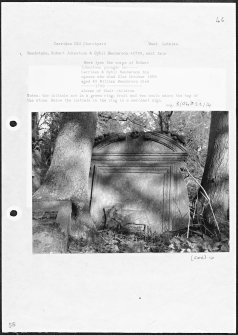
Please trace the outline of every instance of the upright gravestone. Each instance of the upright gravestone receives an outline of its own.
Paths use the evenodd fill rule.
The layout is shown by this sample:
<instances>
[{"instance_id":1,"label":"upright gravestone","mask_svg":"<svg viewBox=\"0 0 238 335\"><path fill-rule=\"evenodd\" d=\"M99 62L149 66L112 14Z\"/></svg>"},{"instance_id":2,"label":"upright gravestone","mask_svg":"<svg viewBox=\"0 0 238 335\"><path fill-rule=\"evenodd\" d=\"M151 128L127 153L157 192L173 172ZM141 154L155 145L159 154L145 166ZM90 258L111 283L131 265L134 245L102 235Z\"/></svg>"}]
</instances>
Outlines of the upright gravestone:
<instances>
[{"instance_id":1,"label":"upright gravestone","mask_svg":"<svg viewBox=\"0 0 238 335\"><path fill-rule=\"evenodd\" d=\"M187 154L184 148L176 141L170 137L160 133L154 132L147 132L149 133L111 135L95 146L93 151L90 175L90 208L91 214L96 224L100 225L105 223L108 215L119 210L125 219L127 224L145 226L151 231L159 233L170 230L176 230L186 226L188 222L189 212L189 203L186 185L180 171L181 163L186 160ZM118 215L114 222L118 222Z\"/></svg>"}]
</instances>

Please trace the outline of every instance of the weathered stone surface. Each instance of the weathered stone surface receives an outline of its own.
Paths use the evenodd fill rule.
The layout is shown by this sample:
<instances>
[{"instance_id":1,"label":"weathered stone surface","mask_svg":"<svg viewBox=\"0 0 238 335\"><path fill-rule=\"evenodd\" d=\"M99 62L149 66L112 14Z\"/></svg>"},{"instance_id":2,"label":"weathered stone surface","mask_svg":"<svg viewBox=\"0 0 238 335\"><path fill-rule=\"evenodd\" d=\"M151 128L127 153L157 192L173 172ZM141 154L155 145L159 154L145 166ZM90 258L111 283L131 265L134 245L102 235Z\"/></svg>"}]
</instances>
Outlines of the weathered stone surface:
<instances>
[{"instance_id":1,"label":"weathered stone surface","mask_svg":"<svg viewBox=\"0 0 238 335\"><path fill-rule=\"evenodd\" d=\"M94 220L98 224L103 224L107 218L106 224L113 226L117 225L116 221L133 226L139 225L143 222L145 227L149 227L149 230L161 233L165 231L178 229L187 225L189 212L189 207L188 196L186 186L182 176L179 170L181 162L185 160L187 156L185 149L178 143L170 137L165 135L153 132L134 135L114 135L108 137L96 146L93 151L90 178L90 190L91 194L90 205L91 214Z\"/></svg>"},{"instance_id":2,"label":"weathered stone surface","mask_svg":"<svg viewBox=\"0 0 238 335\"><path fill-rule=\"evenodd\" d=\"M66 253L68 246L68 238L71 222L71 201L48 201L33 201L33 253Z\"/></svg>"},{"instance_id":3,"label":"weathered stone surface","mask_svg":"<svg viewBox=\"0 0 238 335\"><path fill-rule=\"evenodd\" d=\"M106 227L108 228L121 230L126 231L143 232L147 232L149 225L148 219L145 213L139 210L129 210L124 207L123 204L116 204L110 208L105 208L106 220Z\"/></svg>"}]
</instances>

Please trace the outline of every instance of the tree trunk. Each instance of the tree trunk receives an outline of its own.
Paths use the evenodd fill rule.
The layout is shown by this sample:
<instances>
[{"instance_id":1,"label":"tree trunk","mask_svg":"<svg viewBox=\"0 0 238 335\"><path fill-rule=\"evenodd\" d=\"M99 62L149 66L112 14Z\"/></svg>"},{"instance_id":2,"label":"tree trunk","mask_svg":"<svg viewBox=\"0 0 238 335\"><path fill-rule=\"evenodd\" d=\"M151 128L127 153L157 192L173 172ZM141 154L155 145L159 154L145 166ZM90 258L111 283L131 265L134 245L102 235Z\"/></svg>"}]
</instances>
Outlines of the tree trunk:
<instances>
[{"instance_id":1,"label":"tree trunk","mask_svg":"<svg viewBox=\"0 0 238 335\"><path fill-rule=\"evenodd\" d=\"M38 140L39 140L38 118L38 113L33 112L35 113L32 113L32 192L34 193L40 187L41 181L41 172L40 168L41 160L41 154Z\"/></svg>"},{"instance_id":2,"label":"tree trunk","mask_svg":"<svg viewBox=\"0 0 238 335\"><path fill-rule=\"evenodd\" d=\"M38 114L39 113L35 112L33 113L32 114L32 137L33 141L37 141L39 136L38 125Z\"/></svg>"},{"instance_id":3,"label":"tree trunk","mask_svg":"<svg viewBox=\"0 0 238 335\"><path fill-rule=\"evenodd\" d=\"M44 181L42 185L33 196L33 200L71 200L73 204L73 208L75 216L75 220L70 232L71 236L78 238L95 229L92 219L89 212L89 205L88 182L91 159L92 151L96 129L97 114L90 112L66 112L63 116L60 130L56 140L55 148L51 164Z\"/></svg>"},{"instance_id":4,"label":"tree trunk","mask_svg":"<svg viewBox=\"0 0 238 335\"><path fill-rule=\"evenodd\" d=\"M229 186L228 163L229 146L228 131L228 112L213 112L211 114L211 119L209 140L207 157L203 176L201 185L203 186L210 198L213 209L218 222L223 223L228 220L229 212ZM204 211L204 217L208 223L214 222L211 210L209 206L207 206ZM199 198L202 198L201 193Z\"/></svg>"}]
</instances>

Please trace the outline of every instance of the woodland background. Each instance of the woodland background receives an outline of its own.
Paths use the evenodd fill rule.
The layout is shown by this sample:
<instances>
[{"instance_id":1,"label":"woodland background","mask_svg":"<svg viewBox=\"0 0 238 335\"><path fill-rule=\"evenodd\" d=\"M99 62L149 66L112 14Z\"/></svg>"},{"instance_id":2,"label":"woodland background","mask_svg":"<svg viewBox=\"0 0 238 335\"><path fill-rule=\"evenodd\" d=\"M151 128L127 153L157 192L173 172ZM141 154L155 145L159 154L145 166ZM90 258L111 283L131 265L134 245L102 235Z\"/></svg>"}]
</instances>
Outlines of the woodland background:
<instances>
[{"instance_id":1,"label":"woodland background","mask_svg":"<svg viewBox=\"0 0 238 335\"><path fill-rule=\"evenodd\" d=\"M95 143L108 134L126 132L157 131L168 134L180 142L184 145L188 153L187 167L194 177L200 182L202 178L206 160L208 145L210 122L211 117L210 112L119 112L115 113L109 112L99 112L98 119ZM34 113L32 120L32 139L33 161L33 169L37 185L41 183L50 165L53 153L56 138L59 131L62 113ZM185 172L183 173L188 188L189 198L192 201L196 195L198 186L192 177Z\"/></svg>"}]
</instances>

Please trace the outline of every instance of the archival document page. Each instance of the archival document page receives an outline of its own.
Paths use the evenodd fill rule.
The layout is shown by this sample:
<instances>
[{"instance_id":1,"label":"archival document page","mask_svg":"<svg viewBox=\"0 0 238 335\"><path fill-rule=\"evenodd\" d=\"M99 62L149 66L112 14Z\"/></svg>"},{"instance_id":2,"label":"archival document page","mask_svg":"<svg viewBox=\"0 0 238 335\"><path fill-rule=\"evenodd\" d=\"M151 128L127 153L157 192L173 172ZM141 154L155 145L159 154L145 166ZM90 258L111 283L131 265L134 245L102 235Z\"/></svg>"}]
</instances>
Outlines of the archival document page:
<instances>
[{"instance_id":1,"label":"archival document page","mask_svg":"<svg viewBox=\"0 0 238 335\"><path fill-rule=\"evenodd\" d=\"M235 39L235 3L139 3L25 2L21 3L3 2L2 7L2 309L2 326L4 332L183 332L235 333L235 319L236 181ZM32 204L33 185L32 126L33 115L43 115L45 122L61 112L95 112L115 118L119 115L133 115L133 120L137 120L135 115L168 115L172 110L171 123L177 117L174 127L180 124L179 113L183 116L186 125L187 119L184 113L207 113L204 118L214 112L228 113L229 145L229 249L223 240L210 248L193 250L193 245L179 248L172 242L166 248L171 252L136 252L120 251L121 236L114 252L69 252L54 253L49 239L49 253L34 253L33 247ZM152 126L152 119L146 119L147 125ZM127 173L125 178L134 178L132 173ZM182 242L180 234L176 239ZM181 143L175 148L181 148Z\"/></svg>"}]
</instances>

